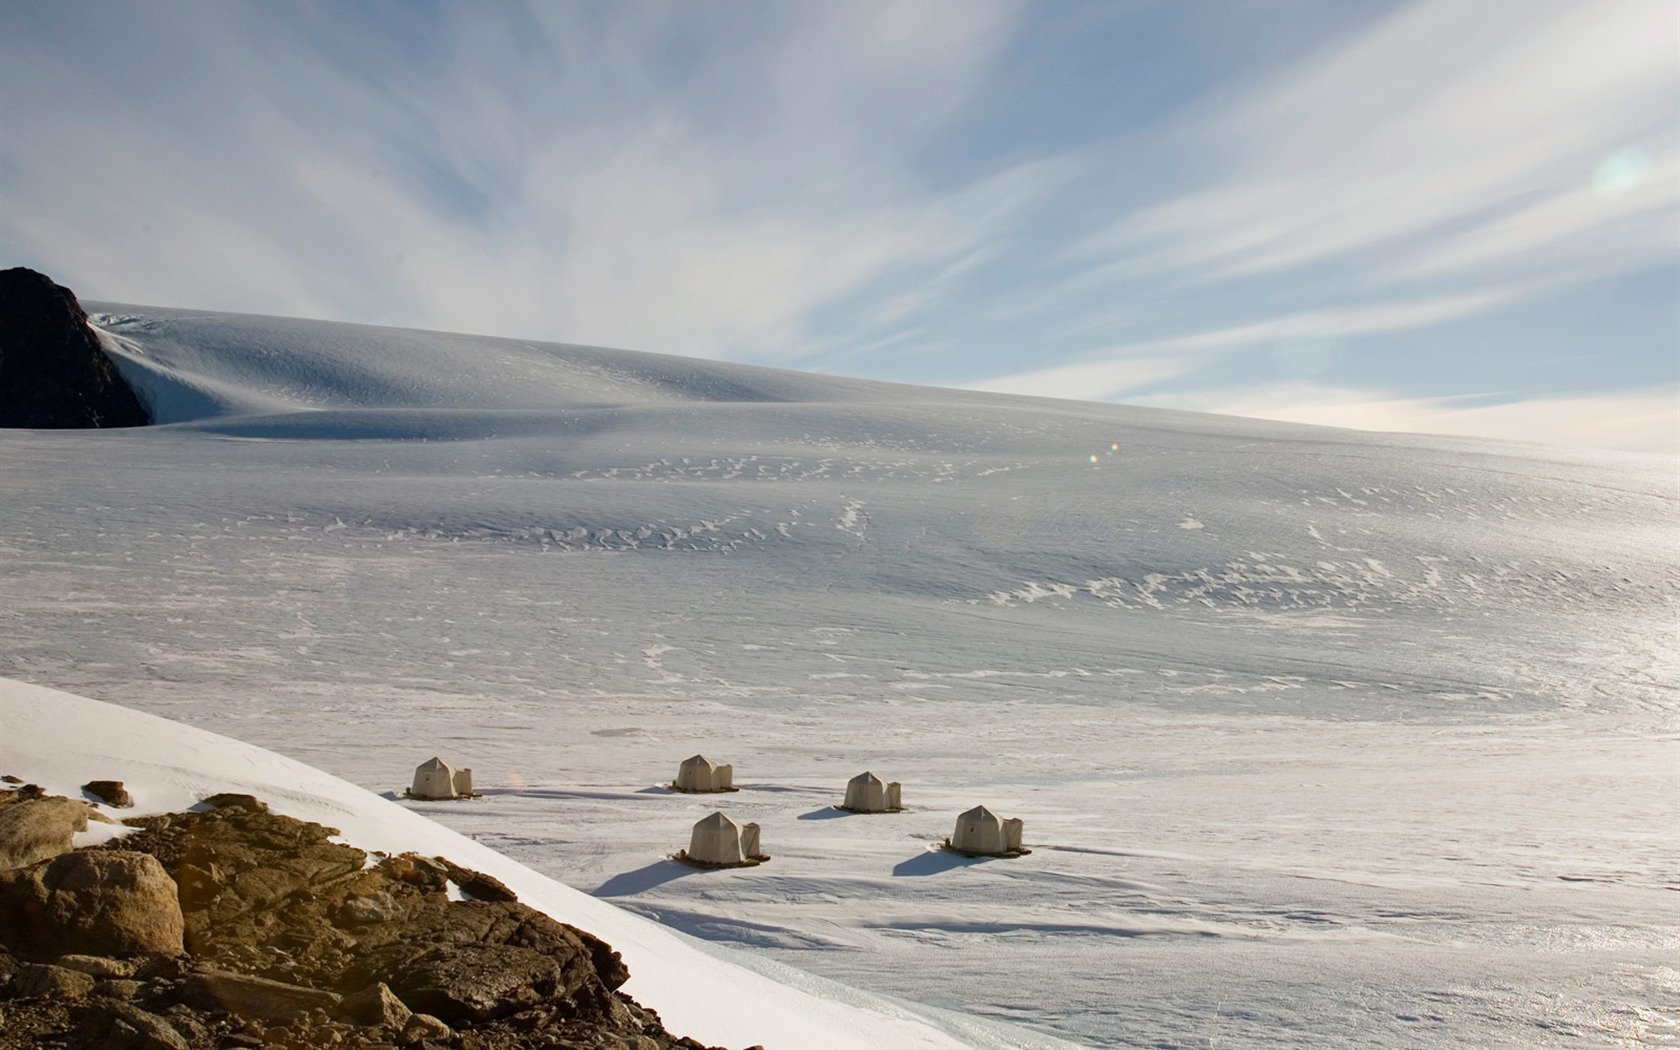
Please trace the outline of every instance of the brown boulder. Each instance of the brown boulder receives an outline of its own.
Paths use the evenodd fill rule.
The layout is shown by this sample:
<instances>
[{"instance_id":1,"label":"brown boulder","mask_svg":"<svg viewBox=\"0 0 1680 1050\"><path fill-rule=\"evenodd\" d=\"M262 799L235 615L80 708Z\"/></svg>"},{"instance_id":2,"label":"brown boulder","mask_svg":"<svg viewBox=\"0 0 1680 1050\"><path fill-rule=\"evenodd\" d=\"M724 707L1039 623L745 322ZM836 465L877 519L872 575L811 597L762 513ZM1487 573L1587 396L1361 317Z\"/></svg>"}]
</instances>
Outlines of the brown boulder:
<instances>
[{"instance_id":1,"label":"brown boulder","mask_svg":"<svg viewBox=\"0 0 1680 1050\"><path fill-rule=\"evenodd\" d=\"M334 993L262 978L222 972L189 974L183 994L184 1001L201 1009L222 1009L243 1018L259 1020L279 1020L291 1018L318 1009L330 1011L338 1007L342 997Z\"/></svg>"},{"instance_id":2,"label":"brown boulder","mask_svg":"<svg viewBox=\"0 0 1680 1050\"><path fill-rule=\"evenodd\" d=\"M96 780L83 785L81 790L92 795L108 805L119 808L128 808L133 806L133 800L122 781Z\"/></svg>"},{"instance_id":3,"label":"brown boulder","mask_svg":"<svg viewBox=\"0 0 1680 1050\"><path fill-rule=\"evenodd\" d=\"M66 954L54 960L55 965L87 974L95 978L108 979L124 979L133 977L139 964L131 960L123 960L105 957L79 954Z\"/></svg>"},{"instance_id":4,"label":"brown boulder","mask_svg":"<svg viewBox=\"0 0 1680 1050\"><path fill-rule=\"evenodd\" d=\"M377 982L356 993L345 997L338 1008L341 1015L359 1024L367 1026L381 1026L397 1031L403 1030L413 1012L383 983Z\"/></svg>"},{"instance_id":5,"label":"brown boulder","mask_svg":"<svg viewBox=\"0 0 1680 1050\"><path fill-rule=\"evenodd\" d=\"M437 1017L422 1013L412 1014L402 1031L404 1041L411 1044L434 1040L447 1040L454 1034L448 1025Z\"/></svg>"},{"instance_id":6,"label":"brown boulder","mask_svg":"<svg viewBox=\"0 0 1680 1050\"><path fill-rule=\"evenodd\" d=\"M88 805L80 801L55 797L45 797L17 801L0 809L0 871L25 867L70 851L73 847L73 834L87 829L90 811Z\"/></svg>"},{"instance_id":7,"label":"brown boulder","mask_svg":"<svg viewBox=\"0 0 1680 1050\"><path fill-rule=\"evenodd\" d=\"M64 954L123 956L150 952L179 953L183 946L184 922L175 884L155 858L146 854L109 850L69 852L29 867L0 873L0 942L21 957L46 961Z\"/></svg>"},{"instance_id":8,"label":"brown boulder","mask_svg":"<svg viewBox=\"0 0 1680 1050\"><path fill-rule=\"evenodd\" d=\"M13 995L24 998L81 999L93 992L96 982L93 977L81 972L54 965L24 963L13 978L10 990Z\"/></svg>"},{"instance_id":9,"label":"brown boulder","mask_svg":"<svg viewBox=\"0 0 1680 1050\"><path fill-rule=\"evenodd\" d=\"M411 1010L432 1015L454 1025L505 1016L544 1002L562 988L563 970L558 960L530 949L472 944L440 947L407 961L404 971L390 976L393 991Z\"/></svg>"},{"instance_id":10,"label":"brown boulder","mask_svg":"<svg viewBox=\"0 0 1680 1050\"><path fill-rule=\"evenodd\" d=\"M191 1043L166 1019L118 999L100 999L90 1004L93 1008L84 1011L76 1028L77 1045L93 1050L189 1050Z\"/></svg>"}]
</instances>

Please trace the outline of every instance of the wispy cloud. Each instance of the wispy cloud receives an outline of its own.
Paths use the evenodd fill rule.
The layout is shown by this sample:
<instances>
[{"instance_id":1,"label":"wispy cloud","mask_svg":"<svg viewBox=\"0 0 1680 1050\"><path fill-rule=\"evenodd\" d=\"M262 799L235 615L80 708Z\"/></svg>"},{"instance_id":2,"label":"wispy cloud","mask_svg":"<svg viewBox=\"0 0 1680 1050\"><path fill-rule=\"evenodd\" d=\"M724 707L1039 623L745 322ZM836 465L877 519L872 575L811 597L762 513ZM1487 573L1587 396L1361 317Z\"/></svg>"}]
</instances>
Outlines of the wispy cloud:
<instances>
[{"instance_id":1,"label":"wispy cloud","mask_svg":"<svg viewBox=\"0 0 1680 1050\"><path fill-rule=\"evenodd\" d=\"M1191 393L1148 396L1137 399L1139 404L1361 430L1474 436L1541 443L1680 455L1680 388L1475 403L1471 398L1398 398L1380 391L1299 382L1231 390L1204 390Z\"/></svg>"},{"instance_id":2,"label":"wispy cloud","mask_svg":"<svg viewBox=\"0 0 1680 1050\"><path fill-rule=\"evenodd\" d=\"M6 98L57 99L56 106L10 108L5 247L105 297L470 329L714 356L767 359L799 352L810 312L906 264L951 264L976 251L1034 190L995 172L933 192L906 174L901 153L960 108L1014 24L1011 4L985 2L788 8L757 19L740 7L707 20L696 13L628 4L599 19L582 7L536 4L486 13L448 7L411 56L389 46L342 53L322 41L334 27L331 13L230 6L89 11L91 32L55 48L7 48ZM123 74L157 75L166 66L185 112L166 110Z\"/></svg>"},{"instance_id":3,"label":"wispy cloud","mask_svg":"<svg viewBox=\"0 0 1680 1050\"><path fill-rule=\"evenodd\" d=\"M1097 352L1070 363L1002 375L964 384L970 389L1072 399L1115 400L1203 368L1218 355L1257 348L1273 349L1281 345L1301 346L1377 332L1392 332L1426 327L1480 311L1510 294L1487 293L1430 300L1403 301L1291 314L1251 323L1134 344Z\"/></svg>"},{"instance_id":4,"label":"wispy cloud","mask_svg":"<svg viewBox=\"0 0 1680 1050\"><path fill-rule=\"evenodd\" d=\"M1551 398L1676 381L1676 349L1645 276L1674 266L1680 211L1680 83L1673 54L1677 15L1669 0L1535 0L1504 10L1446 0L1363 7L1304 0L1291 21L1137 5L1098 10L1009 0L687 5L511 3L494 6L68 0L0 7L0 256L45 269L92 298L321 317L595 343L1065 397L1195 396L1203 387L1307 378L1404 400L1498 388ZM1589 336L1562 347L1560 312L1573 309ZM1477 373L1439 366L1441 345L1474 357ZM1207 54L1266 55L1231 73ZM1119 48L1133 60L1090 62Z\"/></svg>"},{"instance_id":5,"label":"wispy cloud","mask_svg":"<svg viewBox=\"0 0 1680 1050\"><path fill-rule=\"evenodd\" d=\"M1587 246L1624 264L1650 259L1665 246L1626 218L1672 216L1680 191L1672 172L1676 149L1675 8L1662 0L1631 0L1602 4L1539 0L1506 11L1450 0L1430 0L1401 9L1361 37L1282 73L1275 81L1183 128L1181 149L1200 160L1209 176L1185 192L1123 217L1078 245L1076 255L1113 261L1128 273L1169 268L1207 279L1268 273L1380 250L1391 254L1361 260L1371 282L1468 266L1530 269L1555 255L1578 256L1583 234L1604 233ZM1636 193L1593 192L1594 167L1629 149L1651 157L1656 166Z\"/></svg>"}]
</instances>

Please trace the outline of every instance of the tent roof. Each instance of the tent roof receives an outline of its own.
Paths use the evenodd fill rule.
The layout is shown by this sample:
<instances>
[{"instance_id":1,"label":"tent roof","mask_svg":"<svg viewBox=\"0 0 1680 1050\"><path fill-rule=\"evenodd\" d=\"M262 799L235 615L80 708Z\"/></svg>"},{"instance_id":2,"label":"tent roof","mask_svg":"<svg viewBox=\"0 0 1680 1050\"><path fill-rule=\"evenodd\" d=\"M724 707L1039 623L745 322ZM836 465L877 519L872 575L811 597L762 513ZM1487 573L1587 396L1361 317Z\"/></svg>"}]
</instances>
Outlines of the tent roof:
<instances>
[{"instance_id":1,"label":"tent roof","mask_svg":"<svg viewBox=\"0 0 1680 1050\"><path fill-rule=\"evenodd\" d=\"M853 778L848 782L851 784L860 784L879 783L883 782L876 776L871 772L867 771Z\"/></svg>"},{"instance_id":2,"label":"tent roof","mask_svg":"<svg viewBox=\"0 0 1680 1050\"><path fill-rule=\"evenodd\" d=\"M719 810L695 823L695 830L718 831L730 829L740 830L741 825Z\"/></svg>"},{"instance_id":3,"label":"tent roof","mask_svg":"<svg viewBox=\"0 0 1680 1050\"><path fill-rule=\"evenodd\" d=\"M435 756L417 767L417 772L434 772L453 768L443 761L440 757Z\"/></svg>"},{"instance_id":4,"label":"tent roof","mask_svg":"<svg viewBox=\"0 0 1680 1050\"><path fill-rule=\"evenodd\" d=\"M711 768L715 768L715 763L699 753L682 761L681 766L686 767L697 765L702 765Z\"/></svg>"},{"instance_id":5,"label":"tent roof","mask_svg":"<svg viewBox=\"0 0 1680 1050\"><path fill-rule=\"evenodd\" d=\"M996 822L1000 822L999 818L984 806L980 805L959 815L959 820L986 820Z\"/></svg>"}]
</instances>

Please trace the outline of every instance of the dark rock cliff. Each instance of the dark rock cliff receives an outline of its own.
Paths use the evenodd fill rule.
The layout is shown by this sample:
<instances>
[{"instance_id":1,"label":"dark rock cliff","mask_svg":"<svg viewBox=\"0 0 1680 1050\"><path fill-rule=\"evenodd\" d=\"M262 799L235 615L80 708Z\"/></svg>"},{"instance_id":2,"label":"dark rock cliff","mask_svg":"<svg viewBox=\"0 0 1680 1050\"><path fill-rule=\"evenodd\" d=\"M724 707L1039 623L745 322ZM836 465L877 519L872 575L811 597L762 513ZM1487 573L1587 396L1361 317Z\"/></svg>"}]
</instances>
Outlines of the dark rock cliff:
<instances>
[{"instance_id":1,"label":"dark rock cliff","mask_svg":"<svg viewBox=\"0 0 1680 1050\"><path fill-rule=\"evenodd\" d=\"M37 271L19 267L0 271L0 428L64 429L143 426L151 422L147 412L102 348L74 294Z\"/></svg>"}]
</instances>

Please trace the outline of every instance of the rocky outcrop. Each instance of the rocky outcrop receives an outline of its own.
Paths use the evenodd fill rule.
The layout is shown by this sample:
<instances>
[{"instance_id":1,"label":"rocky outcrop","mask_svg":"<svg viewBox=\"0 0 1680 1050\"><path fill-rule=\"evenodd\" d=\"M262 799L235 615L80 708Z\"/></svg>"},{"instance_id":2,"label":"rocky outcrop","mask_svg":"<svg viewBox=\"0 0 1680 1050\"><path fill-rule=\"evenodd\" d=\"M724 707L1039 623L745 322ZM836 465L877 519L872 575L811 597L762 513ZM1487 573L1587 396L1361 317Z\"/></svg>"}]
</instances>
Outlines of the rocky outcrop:
<instances>
[{"instance_id":1,"label":"rocky outcrop","mask_svg":"<svg viewBox=\"0 0 1680 1050\"><path fill-rule=\"evenodd\" d=\"M72 849L74 833L87 829L90 811L84 802L62 798L33 798L12 802L0 808L0 871L29 866L67 852ZM6 792L6 796L14 797L21 793Z\"/></svg>"},{"instance_id":2,"label":"rocky outcrop","mask_svg":"<svg viewBox=\"0 0 1680 1050\"><path fill-rule=\"evenodd\" d=\"M0 271L0 427L57 429L143 426L150 422L149 415L102 348L74 294L36 271L20 267Z\"/></svg>"},{"instance_id":3,"label":"rocky outcrop","mask_svg":"<svg viewBox=\"0 0 1680 1050\"><path fill-rule=\"evenodd\" d=\"M0 877L45 886L47 868L144 860L168 886L180 925L173 941L136 956L132 943L91 945L58 932L75 924L62 908L43 908L39 892L26 903L0 896L0 1050L34 1046L38 1036L73 1046L190 1050L239 1046L510 1050L582 1046L629 1050L704 1050L701 1044L666 1033L657 1016L616 991L630 976L617 952L597 938L528 907L501 882L441 858L373 855L331 840L334 829L274 814L250 795L221 795L205 800L205 811L136 818L133 832L104 848L73 852ZM7 928L18 914L49 914L56 927Z\"/></svg>"},{"instance_id":4,"label":"rocky outcrop","mask_svg":"<svg viewBox=\"0 0 1680 1050\"><path fill-rule=\"evenodd\" d=\"M47 961L66 954L117 957L153 952L176 953L182 950L184 925L176 884L154 857L144 853L110 850L69 852L29 867L0 873L0 942L20 957Z\"/></svg>"},{"instance_id":5,"label":"rocky outcrop","mask_svg":"<svg viewBox=\"0 0 1680 1050\"><path fill-rule=\"evenodd\" d=\"M117 808L129 808L133 806L133 800L122 781L95 780L81 786L84 793L91 795L108 805Z\"/></svg>"}]
</instances>

